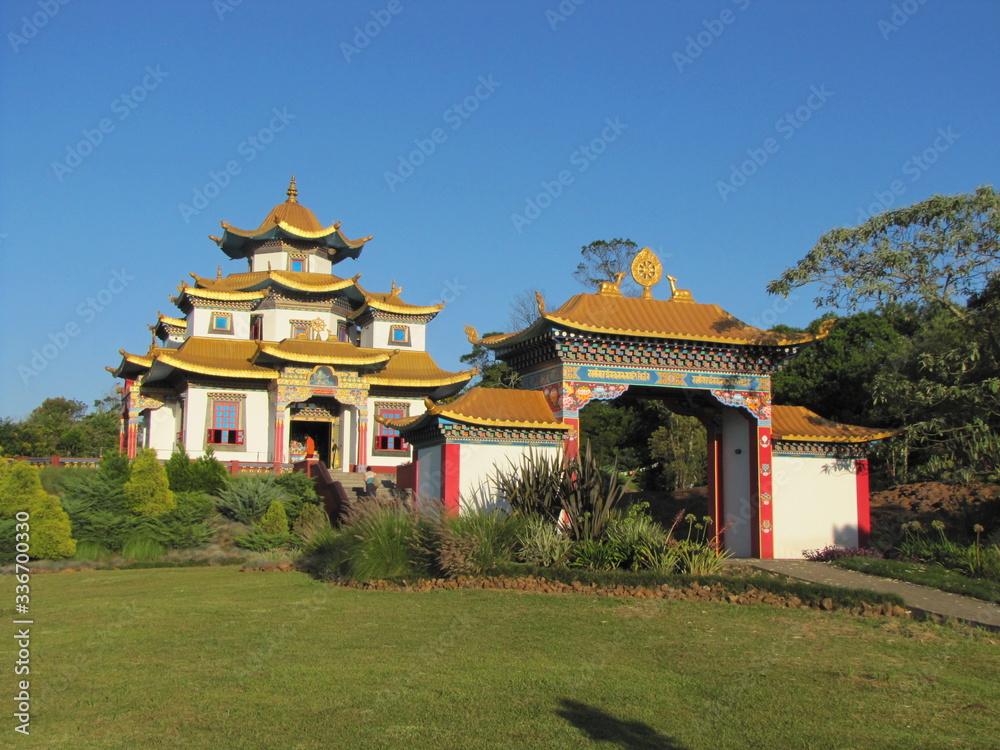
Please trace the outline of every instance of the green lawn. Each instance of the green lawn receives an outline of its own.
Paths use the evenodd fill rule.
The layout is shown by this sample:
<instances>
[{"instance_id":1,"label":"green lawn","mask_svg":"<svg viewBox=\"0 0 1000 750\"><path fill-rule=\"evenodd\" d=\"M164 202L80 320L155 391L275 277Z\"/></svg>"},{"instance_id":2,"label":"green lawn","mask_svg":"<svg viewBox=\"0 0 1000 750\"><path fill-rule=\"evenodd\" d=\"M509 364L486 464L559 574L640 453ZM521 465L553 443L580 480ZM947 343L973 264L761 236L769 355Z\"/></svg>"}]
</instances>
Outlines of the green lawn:
<instances>
[{"instance_id":1,"label":"green lawn","mask_svg":"<svg viewBox=\"0 0 1000 750\"><path fill-rule=\"evenodd\" d=\"M846 614L682 602L457 590L420 594L341 590L293 573L241 573L230 567L50 574L32 576L32 734L28 739L13 732L9 705L5 708L0 747L37 748L458 748L995 748L1000 731L1000 652L996 634L910 622L854 618ZM0 638L2 695L13 698L14 638ZM13 579L0 578L2 611L13 620Z\"/></svg>"}]
</instances>

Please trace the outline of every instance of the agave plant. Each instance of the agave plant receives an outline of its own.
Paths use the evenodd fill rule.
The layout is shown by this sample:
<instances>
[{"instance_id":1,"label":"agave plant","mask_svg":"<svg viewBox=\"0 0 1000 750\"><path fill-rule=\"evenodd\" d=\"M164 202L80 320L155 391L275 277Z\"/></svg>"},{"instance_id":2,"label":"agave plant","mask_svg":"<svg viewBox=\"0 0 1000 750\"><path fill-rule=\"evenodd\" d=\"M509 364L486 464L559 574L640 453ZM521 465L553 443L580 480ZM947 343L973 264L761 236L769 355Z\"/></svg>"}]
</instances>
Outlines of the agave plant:
<instances>
[{"instance_id":1,"label":"agave plant","mask_svg":"<svg viewBox=\"0 0 1000 750\"><path fill-rule=\"evenodd\" d=\"M588 441L582 458L573 459L567 462L562 474L560 488L561 505L567 516L571 534L575 540L600 539L613 511L621 501L625 493L625 488L618 477L616 461L609 475L605 476L591 449Z\"/></svg>"},{"instance_id":2,"label":"agave plant","mask_svg":"<svg viewBox=\"0 0 1000 750\"><path fill-rule=\"evenodd\" d=\"M497 471L492 480L500 494L515 512L526 514L537 514L553 520L557 519L561 508L560 493L563 474L563 460L561 455L548 458L542 455L529 452L522 456L519 463L510 462L510 469L506 471Z\"/></svg>"}]
</instances>

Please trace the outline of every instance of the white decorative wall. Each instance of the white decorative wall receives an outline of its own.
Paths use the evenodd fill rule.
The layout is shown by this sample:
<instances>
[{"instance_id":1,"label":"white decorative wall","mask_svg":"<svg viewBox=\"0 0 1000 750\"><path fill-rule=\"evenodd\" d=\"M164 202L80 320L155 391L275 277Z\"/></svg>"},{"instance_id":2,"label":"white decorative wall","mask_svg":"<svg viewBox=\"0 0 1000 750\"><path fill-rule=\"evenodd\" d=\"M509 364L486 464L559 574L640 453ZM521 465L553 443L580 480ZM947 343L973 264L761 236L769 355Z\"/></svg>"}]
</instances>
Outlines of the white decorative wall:
<instances>
[{"instance_id":1,"label":"white decorative wall","mask_svg":"<svg viewBox=\"0 0 1000 750\"><path fill-rule=\"evenodd\" d=\"M803 549L818 549L834 544L844 547L855 547L858 543L858 522L856 461L826 457L808 457L775 455L773 459L773 478L774 557L801 559Z\"/></svg>"},{"instance_id":2,"label":"white decorative wall","mask_svg":"<svg viewBox=\"0 0 1000 750\"><path fill-rule=\"evenodd\" d=\"M752 556L752 536L756 531L751 524L751 475L757 471L750 448L750 427L749 414L745 416L743 410L735 407L725 407L722 411L722 444L721 451L722 467L724 534L725 548L736 557L745 558Z\"/></svg>"}]
</instances>

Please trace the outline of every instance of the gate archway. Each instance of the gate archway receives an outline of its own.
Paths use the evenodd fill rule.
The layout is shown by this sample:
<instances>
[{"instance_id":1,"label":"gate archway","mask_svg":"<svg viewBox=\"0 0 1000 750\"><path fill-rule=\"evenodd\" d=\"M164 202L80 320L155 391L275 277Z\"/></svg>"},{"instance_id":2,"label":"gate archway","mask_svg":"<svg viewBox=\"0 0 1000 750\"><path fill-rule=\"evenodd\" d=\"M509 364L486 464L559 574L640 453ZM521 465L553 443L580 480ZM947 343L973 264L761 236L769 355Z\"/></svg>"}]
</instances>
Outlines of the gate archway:
<instances>
[{"instance_id":1,"label":"gate archway","mask_svg":"<svg viewBox=\"0 0 1000 750\"><path fill-rule=\"evenodd\" d=\"M689 290L677 289L675 278L667 276L672 291L669 299L655 299L651 290L663 276L662 264L649 248L641 250L631 264L632 278L644 289L641 297L625 297L619 289L624 273L614 282L603 282L596 293L579 293L555 310L547 311L542 295L537 295L539 317L522 331L480 339L473 328L466 329L470 340L491 350L520 374L522 389L541 391L556 417L571 428L566 447L570 456L578 453L580 409L593 400L611 400L629 391L639 397L666 398L675 410L697 416L707 429L708 503L718 541L738 557L773 557L771 375L802 346L829 334L829 326L819 334L785 334L757 329L740 321L717 305L695 302Z\"/></svg>"}]
</instances>

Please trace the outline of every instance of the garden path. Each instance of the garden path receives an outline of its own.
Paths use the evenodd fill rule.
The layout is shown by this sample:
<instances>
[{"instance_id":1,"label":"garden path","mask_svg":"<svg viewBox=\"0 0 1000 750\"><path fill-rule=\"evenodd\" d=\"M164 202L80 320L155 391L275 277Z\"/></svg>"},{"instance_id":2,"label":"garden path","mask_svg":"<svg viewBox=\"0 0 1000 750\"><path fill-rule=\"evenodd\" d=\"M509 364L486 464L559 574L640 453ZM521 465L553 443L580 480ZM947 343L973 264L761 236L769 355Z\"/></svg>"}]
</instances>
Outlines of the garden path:
<instances>
[{"instance_id":1,"label":"garden path","mask_svg":"<svg viewBox=\"0 0 1000 750\"><path fill-rule=\"evenodd\" d=\"M754 560L734 561L810 582L896 594L902 597L908 608L943 617L952 618L993 629L1000 630L1000 606L987 602L914 584L843 569L825 563L802 560Z\"/></svg>"}]
</instances>

